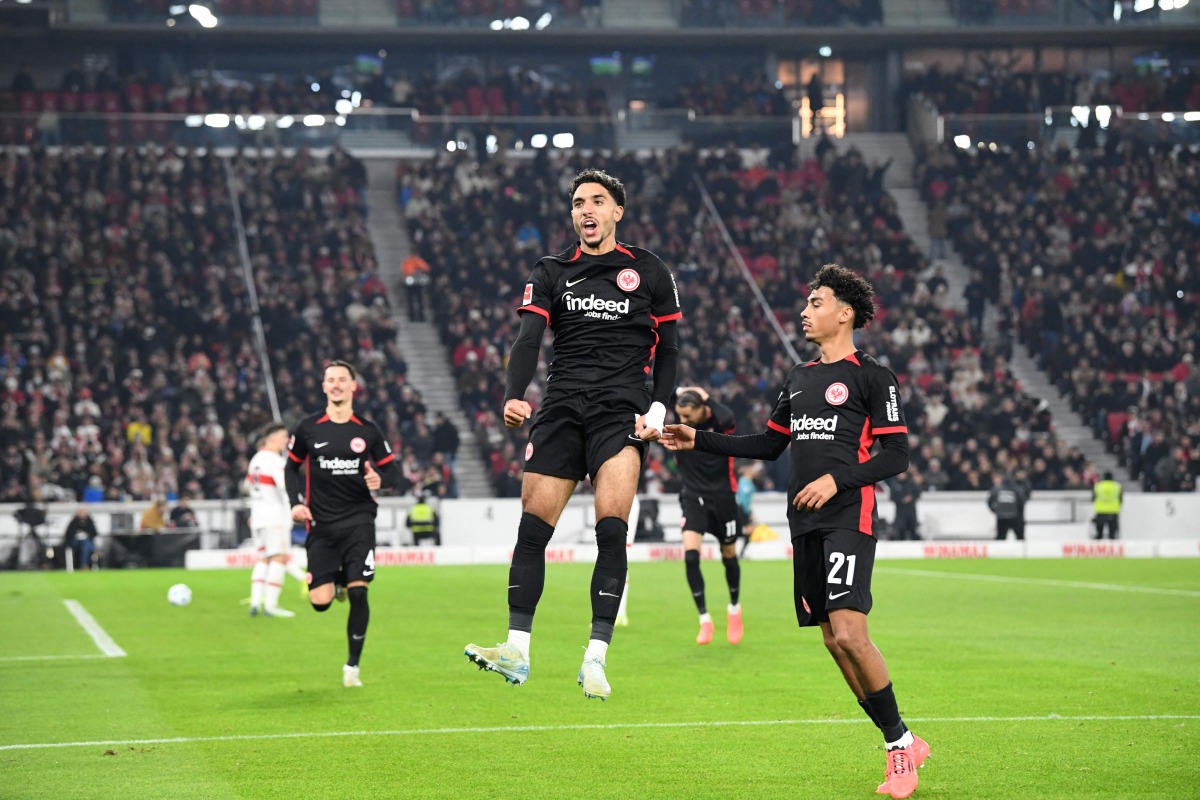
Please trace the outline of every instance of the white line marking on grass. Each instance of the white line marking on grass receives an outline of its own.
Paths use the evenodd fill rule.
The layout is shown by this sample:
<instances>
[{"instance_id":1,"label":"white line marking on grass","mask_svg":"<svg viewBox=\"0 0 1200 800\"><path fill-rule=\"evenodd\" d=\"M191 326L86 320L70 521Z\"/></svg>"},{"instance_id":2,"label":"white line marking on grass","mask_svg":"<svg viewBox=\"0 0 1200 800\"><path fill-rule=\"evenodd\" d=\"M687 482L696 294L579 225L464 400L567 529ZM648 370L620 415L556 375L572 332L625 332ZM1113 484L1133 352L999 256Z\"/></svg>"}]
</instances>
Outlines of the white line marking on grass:
<instances>
[{"instance_id":1,"label":"white line marking on grass","mask_svg":"<svg viewBox=\"0 0 1200 800\"><path fill-rule=\"evenodd\" d=\"M1113 591L1168 595L1173 596L1200 597L1200 591L1139 586L1049 579L1029 578L967 573L956 573L939 571L885 567L878 567L874 572L910 575L922 577L933 577L1011 583L1030 584L1071 588L1080 588Z\"/></svg>"},{"instance_id":2,"label":"white line marking on grass","mask_svg":"<svg viewBox=\"0 0 1200 800\"><path fill-rule=\"evenodd\" d=\"M129 746L158 744L280 740L382 736L408 736L609 730L779 726L820 725L857 725L871 723L866 719L811 719L789 720L779 720L665 722L493 727L475 727L365 731L337 731L168 738L108 740L0 745L0 751L95 746ZM944 723L1116 721L1200 720L1200 715L1068 716L1051 714L1038 716L988 717L910 718L906 722L927 724Z\"/></svg>"},{"instance_id":3,"label":"white line marking on grass","mask_svg":"<svg viewBox=\"0 0 1200 800\"><path fill-rule=\"evenodd\" d=\"M126 652L116 644L113 640L77 600L63 600L64 604L70 612L93 640L105 656L112 657L126 657Z\"/></svg>"},{"instance_id":4,"label":"white line marking on grass","mask_svg":"<svg viewBox=\"0 0 1200 800\"><path fill-rule=\"evenodd\" d=\"M20 662L50 660L68 660L91 659L101 659L110 658L111 656L103 654L86 654L84 655L54 655L30 656L0 657L0 662Z\"/></svg>"}]
</instances>

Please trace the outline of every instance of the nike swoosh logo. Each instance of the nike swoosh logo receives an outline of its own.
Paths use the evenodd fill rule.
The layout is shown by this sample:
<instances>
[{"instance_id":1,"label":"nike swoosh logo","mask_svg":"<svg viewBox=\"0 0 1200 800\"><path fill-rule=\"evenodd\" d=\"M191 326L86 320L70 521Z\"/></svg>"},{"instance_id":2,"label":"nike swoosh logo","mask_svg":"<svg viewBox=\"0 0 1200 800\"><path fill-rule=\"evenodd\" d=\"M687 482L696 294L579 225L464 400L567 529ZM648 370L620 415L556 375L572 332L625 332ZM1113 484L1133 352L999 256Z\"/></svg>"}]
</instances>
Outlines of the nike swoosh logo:
<instances>
[{"instance_id":1,"label":"nike swoosh logo","mask_svg":"<svg viewBox=\"0 0 1200 800\"><path fill-rule=\"evenodd\" d=\"M850 593L850 591L848 590L837 594L829 593L828 600L832 601L837 599Z\"/></svg>"},{"instance_id":2,"label":"nike swoosh logo","mask_svg":"<svg viewBox=\"0 0 1200 800\"><path fill-rule=\"evenodd\" d=\"M635 442L644 443L646 442L638 436L631 433L628 437L629 439Z\"/></svg>"},{"instance_id":3,"label":"nike swoosh logo","mask_svg":"<svg viewBox=\"0 0 1200 800\"><path fill-rule=\"evenodd\" d=\"M803 389L794 393L790 394L789 399L793 398L798 395L802 393Z\"/></svg>"},{"instance_id":4,"label":"nike swoosh logo","mask_svg":"<svg viewBox=\"0 0 1200 800\"><path fill-rule=\"evenodd\" d=\"M330 443L328 442L323 442L321 443L315 443L313 447L313 449L320 449Z\"/></svg>"},{"instance_id":5,"label":"nike swoosh logo","mask_svg":"<svg viewBox=\"0 0 1200 800\"><path fill-rule=\"evenodd\" d=\"M364 639L365 639L365 635L353 635L352 633L351 637L353 640L360 641Z\"/></svg>"},{"instance_id":6,"label":"nike swoosh logo","mask_svg":"<svg viewBox=\"0 0 1200 800\"><path fill-rule=\"evenodd\" d=\"M518 588L521 586L519 585L510 585L506 588L510 589L514 588Z\"/></svg>"},{"instance_id":7,"label":"nike swoosh logo","mask_svg":"<svg viewBox=\"0 0 1200 800\"><path fill-rule=\"evenodd\" d=\"M372 571L365 571L362 573L364 577L369 577L373 575L374 574L374 570L370 570Z\"/></svg>"},{"instance_id":8,"label":"nike swoosh logo","mask_svg":"<svg viewBox=\"0 0 1200 800\"><path fill-rule=\"evenodd\" d=\"M586 277L571 281L569 280L565 282L566 287L570 288L571 287L587 279Z\"/></svg>"},{"instance_id":9,"label":"nike swoosh logo","mask_svg":"<svg viewBox=\"0 0 1200 800\"><path fill-rule=\"evenodd\" d=\"M617 594L607 593L603 591L598 591L599 596L606 596L611 597L618 598L621 596Z\"/></svg>"}]
</instances>

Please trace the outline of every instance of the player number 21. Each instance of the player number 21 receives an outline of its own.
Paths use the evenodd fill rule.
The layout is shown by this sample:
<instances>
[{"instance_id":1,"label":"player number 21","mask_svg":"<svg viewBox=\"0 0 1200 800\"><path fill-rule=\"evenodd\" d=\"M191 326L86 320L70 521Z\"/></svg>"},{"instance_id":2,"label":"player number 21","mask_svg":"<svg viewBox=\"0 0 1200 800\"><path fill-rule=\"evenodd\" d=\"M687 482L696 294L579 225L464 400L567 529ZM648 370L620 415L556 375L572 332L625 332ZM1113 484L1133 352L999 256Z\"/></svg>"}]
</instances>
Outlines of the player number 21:
<instances>
[{"instance_id":1,"label":"player number 21","mask_svg":"<svg viewBox=\"0 0 1200 800\"><path fill-rule=\"evenodd\" d=\"M843 580L838 576L843 566L846 566L846 572L845 585L853 585L856 555L845 556L842 552L832 552L829 557L832 566L828 574L827 583L832 584L843 584Z\"/></svg>"}]
</instances>

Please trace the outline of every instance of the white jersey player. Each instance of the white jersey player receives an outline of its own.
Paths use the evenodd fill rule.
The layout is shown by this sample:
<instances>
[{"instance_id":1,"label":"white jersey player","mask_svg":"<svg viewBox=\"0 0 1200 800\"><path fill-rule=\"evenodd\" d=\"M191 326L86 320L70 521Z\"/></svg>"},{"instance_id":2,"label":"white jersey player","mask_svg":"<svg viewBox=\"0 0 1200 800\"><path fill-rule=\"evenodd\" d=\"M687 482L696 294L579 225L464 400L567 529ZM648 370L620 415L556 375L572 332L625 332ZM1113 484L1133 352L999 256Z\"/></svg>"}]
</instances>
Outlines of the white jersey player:
<instances>
[{"instance_id":1,"label":"white jersey player","mask_svg":"<svg viewBox=\"0 0 1200 800\"><path fill-rule=\"evenodd\" d=\"M258 440L258 450L249 463L245 486L249 501L252 538L259 558L252 572L251 602L250 615L255 616L262 613L268 616L292 617L295 613L279 607L278 602L291 550L291 507L285 484L284 468L289 435L285 426L279 423L272 423L265 428Z\"/></svg>"}]
</instances>

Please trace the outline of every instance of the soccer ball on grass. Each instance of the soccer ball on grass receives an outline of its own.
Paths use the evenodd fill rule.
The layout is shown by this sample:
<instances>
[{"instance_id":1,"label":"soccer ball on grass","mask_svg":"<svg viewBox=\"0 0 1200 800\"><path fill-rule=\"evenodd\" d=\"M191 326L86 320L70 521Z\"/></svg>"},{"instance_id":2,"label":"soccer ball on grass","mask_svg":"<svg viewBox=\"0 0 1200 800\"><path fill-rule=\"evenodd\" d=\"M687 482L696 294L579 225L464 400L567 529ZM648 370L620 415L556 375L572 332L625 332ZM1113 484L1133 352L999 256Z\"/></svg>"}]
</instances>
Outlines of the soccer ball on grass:
<instances>
[{"instance_id":1,"label":"soccer ball on grass","mask_svg":"<svg viewBox=\"0 0 1200 800\"><path fill-rule=\"evenodd\" d=\"M192 590L185 584L179 583L170 587L167 594L167 599L172 605L179 606L186 606L192 601Z\"/></svg>"}]
</instances>

